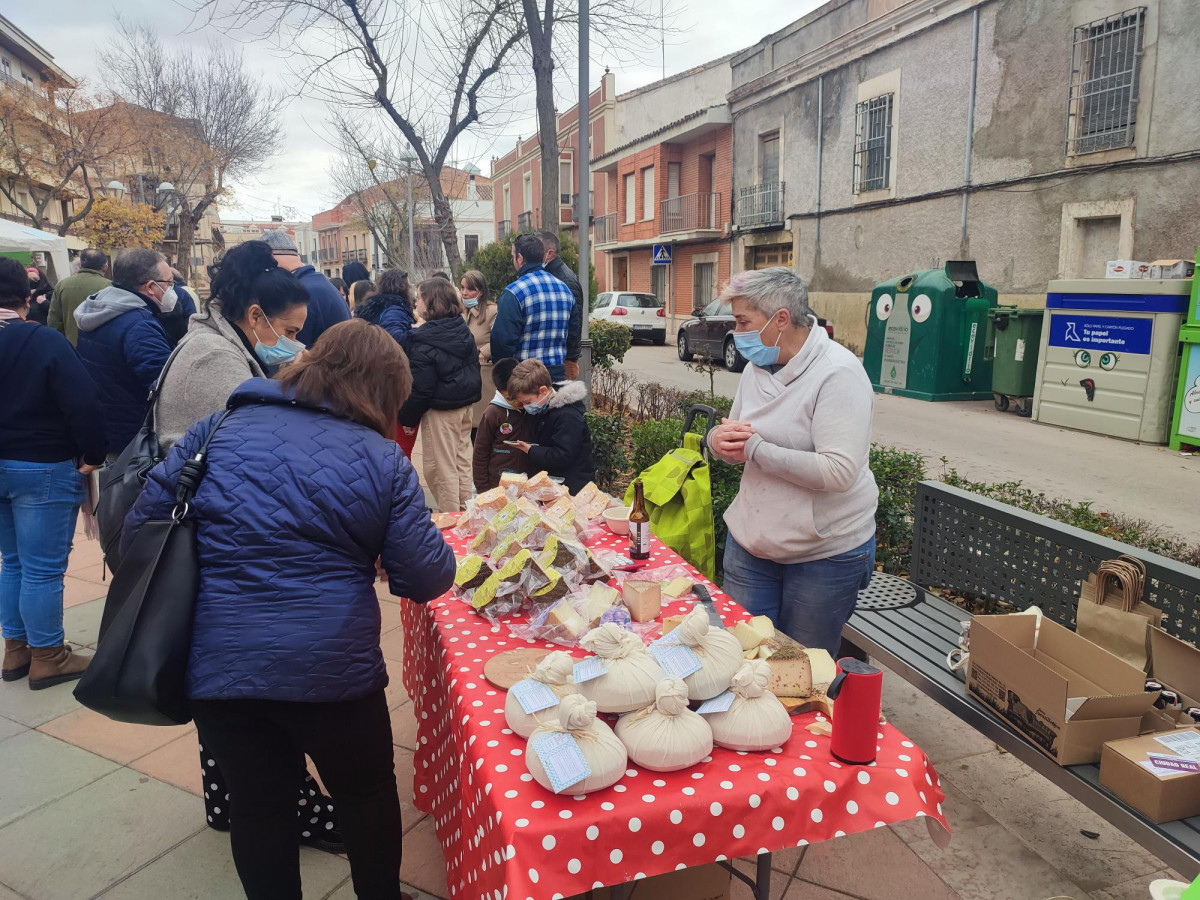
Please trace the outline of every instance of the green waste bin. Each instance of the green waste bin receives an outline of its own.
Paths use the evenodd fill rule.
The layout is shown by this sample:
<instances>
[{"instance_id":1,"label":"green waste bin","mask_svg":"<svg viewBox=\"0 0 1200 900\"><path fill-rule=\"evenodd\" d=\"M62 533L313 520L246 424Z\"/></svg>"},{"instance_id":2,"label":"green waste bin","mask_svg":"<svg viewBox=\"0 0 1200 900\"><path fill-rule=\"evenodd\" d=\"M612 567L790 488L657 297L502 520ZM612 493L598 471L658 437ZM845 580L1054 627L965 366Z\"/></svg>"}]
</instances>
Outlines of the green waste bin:
<instances>
[{"instance_id":1,"label":"green waste bin","mask_svg":"<svg viewBox=\"0 0 1200 900\"><path fill-rule=\"evenodd\" d=\"M1040 347L1044 310L1003 306L990 310L984 357L993 361L992 390L996 408L1002 411L1009 409L1010 399L1015 400L1017 414L1027 417L1031 415Z\"/></svg>"},{"instance_id":2,"label":"green waste bin","mask_svg":"<svg viewBox=\"0 0 1200 900\"><path fill-rule=\"evenodd\" d=\"M874 289L868 310L867 337L862 363L876 391L930 401L991 399L992 364L984 358L983 347L987 324L987 312L997 305L997 291L979 280L974 261L950 261L941 269L923 270L880 284Z\"/></svg>"}]
</instances>

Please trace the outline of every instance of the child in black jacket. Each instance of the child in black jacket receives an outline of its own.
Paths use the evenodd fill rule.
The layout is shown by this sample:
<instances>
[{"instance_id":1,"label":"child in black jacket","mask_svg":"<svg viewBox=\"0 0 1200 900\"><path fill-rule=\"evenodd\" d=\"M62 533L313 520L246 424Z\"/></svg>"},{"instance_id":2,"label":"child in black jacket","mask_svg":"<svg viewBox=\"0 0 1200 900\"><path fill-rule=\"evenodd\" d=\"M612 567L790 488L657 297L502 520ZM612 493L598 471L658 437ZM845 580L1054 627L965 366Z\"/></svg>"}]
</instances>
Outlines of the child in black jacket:
<instances>
[{"instance_id":1,"label":"child in black jacket","mask_svg":"<svg viewBox=\"0 0 1200 900\"><path fill-rule=\"evenodd\" d=\"M575 494L595 478L591 439L585 416L584 401L587 395L586 385L579 381L566 381L556 391L546 366L537 359L524 360L516 366L508 382L508 396L525 411L533 435L531 441L518 443L517 447L527 454L531 473L545 469L550 475L562 477L571 493Z\"/></svg>"}]
</instances>

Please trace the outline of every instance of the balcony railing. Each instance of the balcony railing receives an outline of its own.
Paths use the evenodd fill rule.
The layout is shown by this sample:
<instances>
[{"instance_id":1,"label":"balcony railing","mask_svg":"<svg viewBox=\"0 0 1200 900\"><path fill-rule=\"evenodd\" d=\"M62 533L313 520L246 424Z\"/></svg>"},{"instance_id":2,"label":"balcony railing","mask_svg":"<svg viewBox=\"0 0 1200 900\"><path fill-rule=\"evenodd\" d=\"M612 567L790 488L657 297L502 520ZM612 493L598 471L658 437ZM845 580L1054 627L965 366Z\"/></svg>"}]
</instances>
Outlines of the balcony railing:
<instances>
[{"instance_id":1,"label":"balcony railing","mask_svg":"<svg viewBox=\"0 0 1200 900\"><path fill-rule=\"evenodd\" d=\"M739 188L735 210L736 224L740 227L782 226L784 222L784 204L785 184L781 182L773 182Z\"/></svg>"},{"instance_id":2,"label":"balcony railing","mask_svg":"<svg viewBox=\"0 0 1200 900\"><path fill-rule=\"evenodd\" d=\"M12 86L44 99L48 96L46 92L43 88L36 87L5 72L0 72L0 83Z\"/></svg>"},{"instance_id":3,"label":"balcony railing","mask_svg":"<svg viewBox=\"0 0 1200 900\"><path fill-rule=\"evenodd\" d=\"M500 220L498 224L497 235L498 239L502 240L514 231L511 220Z\"/></svg>"},{"instance_id":4,"label":"balcony railing","mask_svg":"<svg viewBox=\"0 0 1200 900\"><path fill-rule=\"evenodd\" d=\"M532 231L534 226L533 211L528 211L518 214L517 225L517 229L519 233Z\"/></svg>"},{"instance_id":5,"label":"balcony railing","mask_svg":"<svg viewBox=\"0 0 1200 900\"><path fill-rule=\"evenodd\" d=\"M616 213L612 213L594 218L594 229L593 240L596 245L617 241L617 230L618 226Z\"/></svg>"},{"instance_id":6,"label":"balcony railing","mask_svg":"<svg viewBox=\"0 0 1200 900\"><path fill-rule=\"evenodd\" d=\"M673 233L677 232L718 229L721 224L719 217L721 205L721 195L717 193L693 193L663 200L660 205L660 234Z\"/></svg>"}]
</instances>

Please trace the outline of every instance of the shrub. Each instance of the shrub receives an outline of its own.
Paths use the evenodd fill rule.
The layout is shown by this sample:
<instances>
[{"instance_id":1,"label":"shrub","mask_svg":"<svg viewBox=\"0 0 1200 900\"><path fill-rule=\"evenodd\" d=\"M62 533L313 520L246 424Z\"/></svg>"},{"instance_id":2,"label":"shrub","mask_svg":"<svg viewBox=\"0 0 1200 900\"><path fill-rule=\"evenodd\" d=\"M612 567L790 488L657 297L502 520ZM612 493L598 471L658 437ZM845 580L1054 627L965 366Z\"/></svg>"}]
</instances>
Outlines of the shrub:
<instances>
[{"instance_id":1,"label":"shrub","mask_svg":"<svg viewBox=\"0 0 1200 900\"><path fill-rule=\"evenodd\" d=\"M733 399L719 395L709 395L708 392L698 390L685 393L681 396L679 406L679 414L685 417L693 404L701 404L713 407L716 411L718 424L721 418L728 417L732 406Z\"/></svg>"},{"instance_id":2,"label":"shrub","mask_svg":"<svg viewBox=\"0 0 1200 900\"><path fill-rule=\"evenodd\" d=\"M501 239L479 248L471 259L463 264L456 274L456 280L468 269L477 269L482 272L488 285L491 298L495 301L506 286L516 279L516 272L512 264L511 249L516 234L512 233ZM578 248L576 242L564 233L559 233L562 260L573 272L577 272ZM592 264L589 269L589 292L590 304L594 307L599 288L595 275L595 268Z\"/></svg>"},{"instance_id":3,"label":"shrub","mask_svg":"<svg viewBox=\"0 0 1200 900\"><path fill-rule=\"evenodd\" d=\"M876 560L885 572L896 574L907 570L911 558L912 544L913 508L917 483L925 477L924 458L918 454L873 443L870 453L870 466L879 489L879 499L876 515Z\"/></svg>"},{"instance_id":4,"label":"shrub","mask_svg":"<svg viewBox=\"0 0 1200 900\"><path fill-rule=\"evenodd\" d=\"M603 490L618 497L623 496L629 461L626 449L628 438L625 416L619 414L590 412L585 414L593 446L593 462L596 474L596 482Z\"/></svg>"},{"instance_id":5,"label":"shrub","mask_svg":"<svg viewBox=\"0 0 1200 900\"><path fill-rule=\"evenodd\" d=\"M630 428L632 447L632 464L635 473L640 473L658 461L669 452L678 447L683 423L682 419L667 418L648 420L634 423Z\"/></svg>"},{"instance_id":6,"label":"shrub","mask_svg":"<svg viewBox=\"0 0 1200 900\"><path fill-rule=\"evenodd\" d=\"M592 369L609 370L616 362L622 362L625 354L630 349L632 342L632 330L627 326L610 322L601 321L589 323L589 336L592 342Z\"/></svg>"}]
</instances>

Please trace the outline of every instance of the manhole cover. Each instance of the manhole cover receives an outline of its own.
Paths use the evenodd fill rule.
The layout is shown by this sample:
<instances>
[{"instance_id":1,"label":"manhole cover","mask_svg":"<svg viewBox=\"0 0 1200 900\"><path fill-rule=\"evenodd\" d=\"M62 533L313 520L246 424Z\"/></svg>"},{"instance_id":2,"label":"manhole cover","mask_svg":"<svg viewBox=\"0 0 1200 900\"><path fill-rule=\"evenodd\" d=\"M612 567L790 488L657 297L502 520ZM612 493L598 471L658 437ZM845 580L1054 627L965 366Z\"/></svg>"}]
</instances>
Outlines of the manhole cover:
<instances>
[{"instance_id":1,"label":"manhole cover","mask_svg":"<svg viewBox=\"0 0 1200 900\"><path fill-rule=\"evenodd\" d=\"M897 609L916 605L919 601L920 595L915 585L905 579L882 573L875 573L868 587L859 593L856 609L860 611L875 611Z\"/></svg>"}]
</instances>

